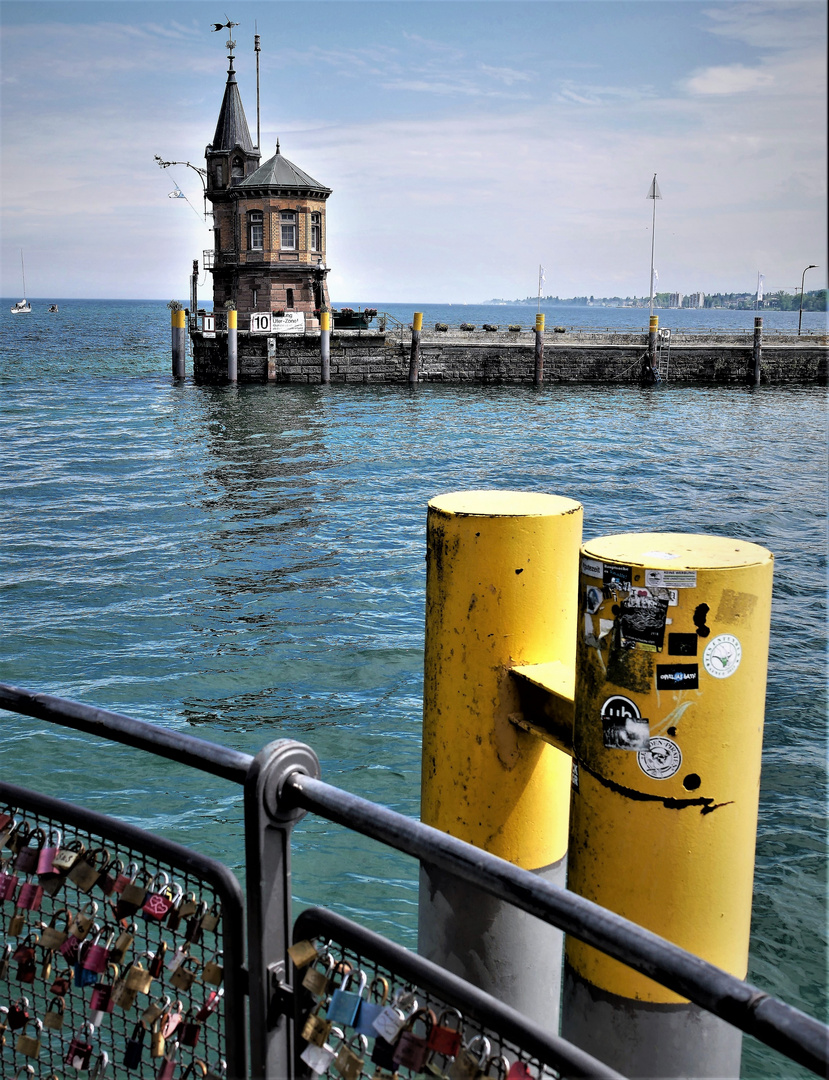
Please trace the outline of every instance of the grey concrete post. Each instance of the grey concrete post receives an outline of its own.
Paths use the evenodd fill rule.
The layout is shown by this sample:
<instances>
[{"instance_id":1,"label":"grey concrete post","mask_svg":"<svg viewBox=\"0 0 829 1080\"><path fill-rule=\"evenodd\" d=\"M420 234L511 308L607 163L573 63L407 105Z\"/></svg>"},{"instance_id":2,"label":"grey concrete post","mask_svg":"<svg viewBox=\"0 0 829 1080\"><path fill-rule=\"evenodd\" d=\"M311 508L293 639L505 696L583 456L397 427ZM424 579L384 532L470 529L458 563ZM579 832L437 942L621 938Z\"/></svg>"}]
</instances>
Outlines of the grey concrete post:
<instances>
[{"instance_id":1,"label":"grey concrete post","mask_svg":"<svg viewBox=\"0 0 829 1080\"><path fill-rule=\"evenodd\" d=\"M309 746L290 740L279 740L264 747L256 757L247 776L244 793L248 952L249 980L250 1077L255 1080L294 1076L293 1004L290 1000L292 967L286 951L291 942L291 832L294 825L305 814L303 810L281 811L279 804L281 786L287 776L297 771L320 778L319 760Z\"/></svg>"},{"instance_id":2,"label":"grey concrete post","mask_svg":"<svg viewBox=\"0 0 829 1080\"><path fill-rule=\"evenodd\" d=\"M227 329L227 373L228 381L232 383L236 383L238 378L238 346L237 313L236 309L230 309L227 313L228 328Z\"/></svg>"},{"instance_id":3,"label":"grey concrete post","mask_svg":"<svg viewBox=\"0 0 829 1080\"><path fill-rule=\"evenodd\" d=\"M758 387L761 382L762 339L763 318L758 316L754 321L753 363L753 384Z\"/></svg>"},{"instance_id":4,"label":"grey concrete post","mask_svg":"<svg viewBox=\"0 0 829 1080\"><path fill-rule=\"evenodd\" d=\"M420 347L420 343L423 315L419 312L415 312L413 318L410 363L408 381L411 384L416 384L419 379Z\"/></svg>"}]
</instances>

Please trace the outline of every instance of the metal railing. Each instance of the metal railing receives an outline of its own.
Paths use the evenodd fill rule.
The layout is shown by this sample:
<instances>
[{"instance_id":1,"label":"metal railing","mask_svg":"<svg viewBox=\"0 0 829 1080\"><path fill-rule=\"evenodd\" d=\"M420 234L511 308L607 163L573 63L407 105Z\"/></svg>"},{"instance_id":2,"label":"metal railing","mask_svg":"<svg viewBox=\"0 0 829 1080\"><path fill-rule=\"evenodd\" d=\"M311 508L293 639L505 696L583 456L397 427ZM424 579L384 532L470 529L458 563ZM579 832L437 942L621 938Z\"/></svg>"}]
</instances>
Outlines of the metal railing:
<instances>
[{"instance_id":1,"label":"metal railing","mask_svg":"<svg viewBox=\"0 0 829 1080\"><path fill-rule=\"evenodd\" d=\"M244 786L247 972L240 966L233 995L238 999L247 981L249 1074L254 1077L291 1077L302 1074L298 1020L304 1018L288 952L293 938L290 885L291 830L305 812L313 812L458 877L605 952L822 1076L829 1066L829 1030L824 1024L627 920L583 898L423 824L322 782L318 760L310 746L284 739L267 745L255 757L125 716L67 700L0 684L0 708L79 730L155 754ZM410 961L422 965L411 979L450 1005L465 994L465 1009L489 1028L507 1025L510 1044L553 1067L556 1053L563 1071L577 1075L613 1076L613 1071L564 1041L552 1038L522 1018L521 1038L516 1038L515 1017L492 999L422 961L401 950ZM340 924L338 932L346 945L372 954L377 963L401 962L397 947L376 936L356 942L349 925ZM166 860L154 837L146 841L148 855ZM333 932L331 922L308 931L325 937ZM67 816L86 829L77 809L66 807ZM66 804L50 804L49 813L56 817ZM16 792L21 800L38 798L31 793ZM573 1059L563 1065L562 1053Z\"/></svg>"}]
</instances>

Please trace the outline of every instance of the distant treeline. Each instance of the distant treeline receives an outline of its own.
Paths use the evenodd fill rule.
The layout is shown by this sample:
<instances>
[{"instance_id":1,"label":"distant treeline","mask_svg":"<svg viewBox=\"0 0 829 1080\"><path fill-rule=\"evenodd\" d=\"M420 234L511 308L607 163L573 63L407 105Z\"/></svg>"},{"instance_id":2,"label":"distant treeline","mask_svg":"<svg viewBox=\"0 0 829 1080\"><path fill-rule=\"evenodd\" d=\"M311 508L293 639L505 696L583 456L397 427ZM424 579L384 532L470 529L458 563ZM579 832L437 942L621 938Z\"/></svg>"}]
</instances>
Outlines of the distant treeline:
<instances>
[{"instance_id":1,"label":"distant treeline","mask_svg":"<svg viewBox=\"0 0 829 1080\"><path fill-rule=\"evenodd\" d=\"M649 307L649 297L596 297L591 295L562 298L555 296L541 296L541 303L546 306L576 306ZM753 310L757 305L755 293L704 293L703 308L727 308ZM760 302L759 307L780 310L800 310L800 293L778 291L765 294L764 300ZM827 311L827 290L809 290L804 294L802 307L804 311ZM678 307L677 294L661 292L654 295L654 306L660 308ZM511 301L496 299L487 302L491 304L511 303L525 305L537 305L539 297L528 297ZM699 292L682 296L681 308L694 308L698 306Z\"/></svg>"}]
</instances>

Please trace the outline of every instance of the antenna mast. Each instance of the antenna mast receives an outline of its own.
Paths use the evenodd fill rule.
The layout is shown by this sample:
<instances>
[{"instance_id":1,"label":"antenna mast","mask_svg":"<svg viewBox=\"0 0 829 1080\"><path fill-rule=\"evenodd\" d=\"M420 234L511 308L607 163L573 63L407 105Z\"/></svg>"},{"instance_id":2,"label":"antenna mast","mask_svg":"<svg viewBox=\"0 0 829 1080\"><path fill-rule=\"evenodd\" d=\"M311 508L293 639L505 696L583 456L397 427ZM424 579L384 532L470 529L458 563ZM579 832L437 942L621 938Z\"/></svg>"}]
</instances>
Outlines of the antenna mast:
<instances>
[{"instance_id":1,"label":"antenna mast","mask_svg":"<svg viewBox=\"0 0 829 1080\"><path fill-rule=\"evenodd\" d=\"M261 50L260 45L260 36L255 32L254 41L254 47L256 58L256 98L257 120L257 150L260 150L261 145L260 136L260 54ZM255 30L258 29L255 22Z\"/></svg>"}]
</instances>

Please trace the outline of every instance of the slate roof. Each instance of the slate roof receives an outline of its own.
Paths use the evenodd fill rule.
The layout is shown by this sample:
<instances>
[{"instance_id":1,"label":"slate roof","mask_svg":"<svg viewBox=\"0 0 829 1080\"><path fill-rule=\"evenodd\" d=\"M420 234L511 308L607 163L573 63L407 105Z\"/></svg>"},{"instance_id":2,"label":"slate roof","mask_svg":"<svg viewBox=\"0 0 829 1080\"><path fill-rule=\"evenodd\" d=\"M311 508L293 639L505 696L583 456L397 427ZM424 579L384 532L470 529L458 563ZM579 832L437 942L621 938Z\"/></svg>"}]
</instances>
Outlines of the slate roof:
<instances>
[{"instance_id":1,"label":"slate roof","mask_svg":"<svg viewBox=\"0 0 829 1080\"><path fill-rule=\"evenodd\" d=\"M231 151L238 145L244 150L252 153L254 150L231 58L225 92L212 145L212 151Z\"/></svg>"},{"instance_id":2,"label":"slate roof","mask_svg":"<svg viewBox=\"0 0 829 1080\"><path fill-rule=\"evenodd\" d=\"M244 179L237 187L273 187L297 189L305 188L330 193L331 190L310 176L282 155L277 142L276 155L265 162L253 173Z\"/></svg>"}]
</instances>

